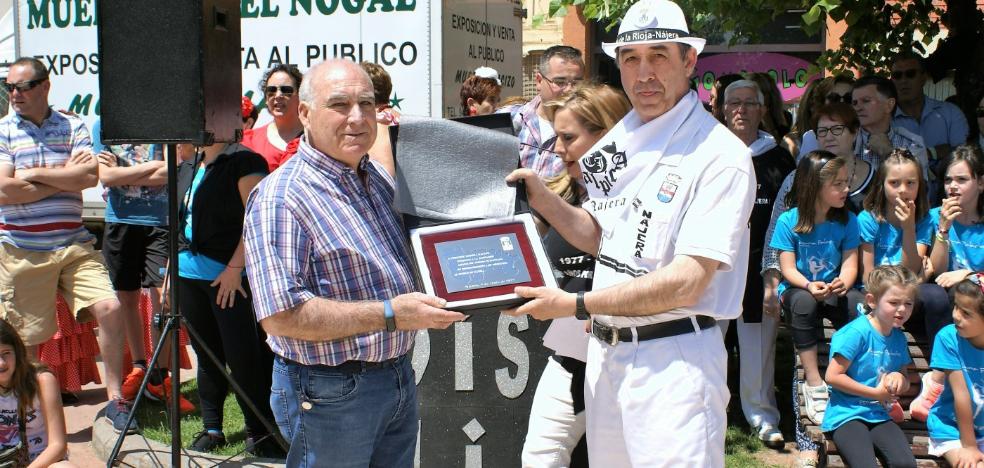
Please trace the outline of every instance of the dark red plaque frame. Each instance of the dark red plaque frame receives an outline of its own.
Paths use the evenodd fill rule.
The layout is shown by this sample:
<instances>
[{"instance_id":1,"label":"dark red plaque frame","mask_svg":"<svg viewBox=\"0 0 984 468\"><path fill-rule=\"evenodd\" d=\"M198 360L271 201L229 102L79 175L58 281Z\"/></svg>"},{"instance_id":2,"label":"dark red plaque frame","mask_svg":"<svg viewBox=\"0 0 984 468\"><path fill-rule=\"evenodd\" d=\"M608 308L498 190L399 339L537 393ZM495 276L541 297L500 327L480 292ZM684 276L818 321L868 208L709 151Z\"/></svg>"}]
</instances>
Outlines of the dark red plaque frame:
<instances>
[{"instance_id":1,"label":"dark red plaque frame","mask_svg":"<svg viewBox=\"0 0 984 468\"><path fill-rule=\"evenodd\" d=\"M483 298L508 294L512 294L516 286L540 287L545 285L535 254L523 222L517 221L502 224L461 229L421 235L420 239L422 251L434 290L434 294L451 302ZM498 235L515 234L531 280L526 282L448 293L440 263L436 251L436 244L449 241Z\"/></svg>"}]
</instances>

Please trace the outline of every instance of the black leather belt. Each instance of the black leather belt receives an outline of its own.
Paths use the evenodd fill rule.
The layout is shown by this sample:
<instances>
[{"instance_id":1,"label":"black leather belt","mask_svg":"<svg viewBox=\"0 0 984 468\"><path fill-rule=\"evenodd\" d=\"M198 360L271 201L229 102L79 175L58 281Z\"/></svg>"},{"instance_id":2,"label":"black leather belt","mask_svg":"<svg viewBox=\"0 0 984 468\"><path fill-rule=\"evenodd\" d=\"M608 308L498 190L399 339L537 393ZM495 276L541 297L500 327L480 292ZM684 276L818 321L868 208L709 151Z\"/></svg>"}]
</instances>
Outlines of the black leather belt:
<instances>
[{"instance_id":1,"label":"black leather belt","mask_svg":"<svg viewBox=\"0 0 984 468\"><path fill-rule=\"evenodd\" d=\"M635 327L627 327L621 328L604 325L592 320L591 334L600 340L613 346L620 342L633 342L632 328L636 328L637 340L642 341L675 336L696 331L692 319L688 317L670 321ZM716 320L708 316L697 315L695 320L700 330L704 330L716 325Z\"/></svg>"}]
</instances>

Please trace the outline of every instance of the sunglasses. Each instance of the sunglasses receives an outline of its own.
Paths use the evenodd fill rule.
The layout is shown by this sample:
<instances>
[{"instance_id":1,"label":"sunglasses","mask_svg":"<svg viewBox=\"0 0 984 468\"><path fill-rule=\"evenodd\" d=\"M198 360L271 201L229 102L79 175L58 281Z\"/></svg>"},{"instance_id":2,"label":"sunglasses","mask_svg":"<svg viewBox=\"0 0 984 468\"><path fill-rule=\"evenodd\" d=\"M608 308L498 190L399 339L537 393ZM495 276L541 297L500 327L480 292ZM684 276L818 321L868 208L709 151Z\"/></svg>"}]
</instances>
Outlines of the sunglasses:
<instances>
[{"instance_id":1,"label":"sunglasses","mask_svg":"<svg viewBox=\"0 0 984 468\"><path fill-rule=\"evenodd\" d=\"M3 85L8 93L12 93L15 89L23 93L32 89L36 87L40 84L47 80L47 78L38 79L22 82L16 83L12 83L4 82Z\"/></svg>"},{"instance_id":2,"label":"sunglasses","mask_svg":"<svg viewBox=\"0 0 984 468\"><path fill-rule=\"evenodd\" d=\"M831 93L827 94L825 98L828 103L836 103L840 102L848 104L851 104L852 93L848 92L843 94Z\"/></svg>"},{"instance_id":3,"label":"sunglasses","mask_svg":"<svg viewBox=\"0 0 984 468\"><path fill-rule=\"evenodd\" d=\"M828 127L816 127L815 133L817 137L822 138L827 136L828 132L834 136L838 136L842 135L846 128L846 125L836 125Z\"/></svg>"},{"instance_id":4,"label":"sunglasses","mask_svg":"<svg viewBox=\"0 0 984 468\"><path fill-rule=\"evenodd\" d=\"M977 108L976 109L976 117L978 117L979 118L984 117L984 107L979 107Z\"/></svg>"},{"instance_id":5,"label":"sunglasses","mask_svg":"<svg viewBox=\"0 0 984 468\"><path fill-rule=\"evenodd\" d=\"M278 86L270 85L265 87L265 92L266 96L270 97L276 95L278 90L286 97L291 97L295 91L295 87L290 85L286 85Z\"/></svg>"},{"instance_id":6,"label":"sunglasses","mask_svg":"<svg viewBox=\"0 0 984 468\"><path fill-rule=\"evenodd\" d=\"M898 80L902 78L911 79L915 78L919 73L919 69L908 69L910 70L899 71L895 71L891 73L891 79Z\"/></svg>"}]
</instances>

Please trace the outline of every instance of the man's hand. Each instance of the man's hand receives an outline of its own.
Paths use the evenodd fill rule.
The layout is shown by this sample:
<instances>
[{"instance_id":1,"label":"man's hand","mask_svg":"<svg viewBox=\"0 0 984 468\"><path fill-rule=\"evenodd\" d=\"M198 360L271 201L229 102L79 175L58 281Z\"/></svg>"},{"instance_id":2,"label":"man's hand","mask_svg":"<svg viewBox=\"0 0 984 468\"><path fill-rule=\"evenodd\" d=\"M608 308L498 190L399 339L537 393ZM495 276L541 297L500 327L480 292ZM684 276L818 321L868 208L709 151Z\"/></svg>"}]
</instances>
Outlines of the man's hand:
<instances>
[{"instance_id":1,"label":"man's hand","mask_svg":"<svg viewBox=\"0 0 984 468\"><path fill-rule=\"evenodd\" d=\"M807 291L810 292L817 301L822 301L826 299L829 295L831 291L827 284L822 281L814 281L807 284Z\"/></svg>"},{"instance_id":2,"label":"man's hand","mask_svg":"<svg viewBox=\"0 0 984 468\"><path fill-rule=\"evenodd\" d=\"M871 134L868 143L868 148L880 157L883 158L889 155L893 149L893 146L887 134Z\"/></svg>"},{"instance_id":3,"label":"man's hand","mask_svg":"<svg viewBox=\"0 0 984 468\"><path fill-rule=\"evenodd\" d=\"M521 297L531 299L530 301L515 309L504 310L508 315L517 316L527 314L538 320L545 320L564 317L573 316L576 308L576 294L567 292L557 288L536 287L534 288L521 286L515 288L515 293Z\"/></svg>"},{"instance_id":4,"label":"man's hand","mask_svg":"<svg viewBox=\"0 0 984 468\"><path fill-rule=\"evenodd\" d=\"M446 304L446 300L417 292L396 296L391 301L397 328L401 330L442 329L448 328L452 323L464 320L467 318L464 314L442 309Z\"/></svg>"},{"instance_id":5,"label":"man's hand","mask_svg":"<svg viewBox=\"0 0 984 468\"><path fill-rule=\"evenodd\" d=\"M92 164L94 160L93 152L89 149L76 149L72 151L72 152L70 157L66 163L64 167L68 167L76 165L83 165Z\"/></svg>"}]
</instances>

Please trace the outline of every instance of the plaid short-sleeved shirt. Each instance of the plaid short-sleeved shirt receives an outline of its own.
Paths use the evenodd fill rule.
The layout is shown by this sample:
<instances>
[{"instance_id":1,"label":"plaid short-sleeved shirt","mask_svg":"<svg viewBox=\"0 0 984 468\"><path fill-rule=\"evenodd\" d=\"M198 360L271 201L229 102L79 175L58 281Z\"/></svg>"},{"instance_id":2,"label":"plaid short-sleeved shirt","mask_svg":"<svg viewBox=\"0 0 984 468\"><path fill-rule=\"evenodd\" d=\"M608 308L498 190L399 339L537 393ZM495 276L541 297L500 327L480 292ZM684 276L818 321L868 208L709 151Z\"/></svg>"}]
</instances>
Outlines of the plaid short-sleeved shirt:
<instances>
[{"instance_id":1,"label":"plaid short-sleeved shirt","mask_svg":"<svg viewBox=\"0 0 984 468\"><path fill-rule=\"evenodd\" d=\"M410 252L401 222L393 207L394 183L390 176L366 157L360 162L358 173L340 162L312 148L306 141L302 141L297 154L260 183L249 198L244 228L246 263L257 321L290 310L316 297L340 301L379 301L415 290L415 276L412 271ZM266 339L274 353L302 364L337 365L349 360L380 361L402 355L412 347L414 333L376 331L331 341L316 342L271 335ZM359 174L363 173L367 181L364 185Z\"/></svg>"},{"instance_id":2,"label":"plaid short-sleeved shirt","mask_svg":"<svg viewBox=\"0 0 984 468\"><path fill-rule=\"evenodd\" d=\"M46 198L30 203L0 205L0 241L22 249L37 250L55 250L92 239L92 235L82 225L82 192L60 192ZM92 148L90 135L81 119L51 110L49 116L38 126L13 112L0 120L0 165L11 165L16 170L34 168L55 168L64 166L74 150Z\"/></svg>"}]
</instances>

